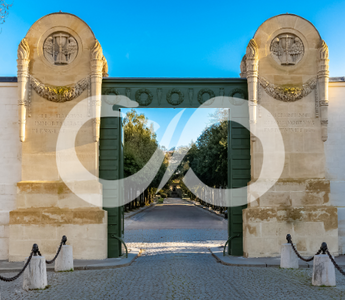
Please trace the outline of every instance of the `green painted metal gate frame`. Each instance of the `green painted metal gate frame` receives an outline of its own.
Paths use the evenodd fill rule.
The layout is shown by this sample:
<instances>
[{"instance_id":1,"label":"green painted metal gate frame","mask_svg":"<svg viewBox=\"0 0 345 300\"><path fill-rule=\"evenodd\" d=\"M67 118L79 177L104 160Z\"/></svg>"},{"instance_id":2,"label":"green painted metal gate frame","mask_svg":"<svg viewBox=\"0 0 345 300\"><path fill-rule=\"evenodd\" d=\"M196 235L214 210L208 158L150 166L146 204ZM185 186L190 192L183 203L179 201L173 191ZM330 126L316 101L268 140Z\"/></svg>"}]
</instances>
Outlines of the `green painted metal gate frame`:
<instances>
[{"instance_id":1,"label":"green painted metal gate frame","mask_svg":"<svg viewBox=\"0 0 345 300\"><path fill-rule=\"evenodd\" d=\"M123 135L122 122L121 118L115 117L101 117L100 131L99 154L99 175L101 179L114 180L123 178L124 174L124 170L123 165L124 161L123 154ZM111 207L112 203L116 203L121 195L121 190L109 184L103 184L103 209L107 211L108 217L108 258L115 258L122 255L122 245L119 239L111 238L114 235L121 239L124 235L124 207Z\"/></svg>"},{"instance_id":2,"label":"green painted metal gate frame","mask_svg":"<svg viewBox=\"0 0 345 300\"><path fill-rule=\"evenodd\" d=\"M138 108L198 108L201 103L201 96L207 95L222 96L234 96L242 98L247 98L247 80L240 78L167 78L103 78L102 93L106 95L124 95L139 103ZM120 118L102 118L99 151L99 169L100 177L106 179L118 179L123 178L123 133ZM233 188L246 186L250 178L250 139L249 132L236 122L229 122L228 147L228 186ZM122 238L124 234L124 207L108 208L106 204L116 201L116 197L121 197L120 191L114 189L110 186L103 186L103 197L104 209L108 211L108 257L118 257L122 255L121 244L117 239L111 238L112 234ZM246 206L228 208L228 237L240 235L230 241L228 253L232 255L243 255L243 236L242 211ZM171 97L174 93L179 96L179 101L174 102ZM142 94L147 95L147 99L143 101L139 100Z\"/></svg>"},{"instance_id":3,"label":"green painted metal gate frame","mask_svg":"<svg viewBox=\"0 0 345 300\"><path fill-rule=\"evenodd\" d=\"M228 124L228 188L234 189L246 186L251 179L250 133L245 127L234 121L230 121ZM242 210L248 206L243 204L242 206L228 207L228 238L232 238L229 242L228 253L230 255L239 256L243 256L243 225ZM236 201L241 200L242 204L247 202L247 194L244 190L240 193L232 190L230 193L232 200ZM231 114L230 109L228 114Z\"/></svg>"}]
</instances>

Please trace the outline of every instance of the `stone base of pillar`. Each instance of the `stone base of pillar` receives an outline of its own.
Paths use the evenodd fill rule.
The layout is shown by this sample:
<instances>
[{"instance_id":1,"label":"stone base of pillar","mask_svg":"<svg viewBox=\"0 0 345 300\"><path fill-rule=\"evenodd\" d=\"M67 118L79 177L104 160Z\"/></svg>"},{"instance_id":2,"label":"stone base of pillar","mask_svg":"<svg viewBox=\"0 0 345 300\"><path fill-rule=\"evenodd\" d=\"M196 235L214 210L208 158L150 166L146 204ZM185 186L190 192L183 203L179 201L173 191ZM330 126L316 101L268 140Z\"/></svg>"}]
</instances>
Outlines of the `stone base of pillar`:
<instances>
[{"instance_id":1,"label":"stone base of pillar","mask_svg":"<svg viewBox=\"0 0 345 300\"><path fill-rule=\"evenodd\" d=\"M285 244L283 244L281 248L281 254L280 267L283 268L299 268L299 263L298 258L291 245L292 244L287 243Z\"/></svg>"},{"instance_id":2,"label":"stone base of pillar","mask_svg":"<svg viewBox=\"0 0 345 300\"><path fill-rule=\"evenodd\" d=\"M46 261L44 256L33 256L29 264L25 270L23 276L23 290L44 289L48 285L47 282Z\"/></svg>"},{"instance_id":3,"label":"stone base of pillar","mask_svg":"<svg viewBox=\"0 0 345 300\"><path fill-rule=\"evenodd\" d=\"M62 245L61 251L56 259L55 264L55 270L56 272L63 271L72 271L74 270L73 261L73 249L71 245Z\"/></svg>"},{"instance_id":4,"label":"stone base of pillar","mask_svg":"<svg viewBox=\"0 0 345 300\"><path fill-rule=\"evenodd\" d=\"M336 284L335 269L333 264L329 258L327 254L323 254L314 256L313 267L312 285L317 286L336 286Z\"/></svg>"},{"instance_id":5,"label":"stone base of pillar","mask_svg":"<svg viewBox=\"0 0 345 300\"><path fill-rule=\"evenodd\" d=\"M16 209L10 212L9 229L9 261L23 261L30 251L34 242L39 245L41 253L45 255L48 260L52 259L55 255L62 236L67 234L69 244L73 246L74 259L103 259L107 258L107 212L100 207L93 206L80 198L62 181L44 181L40 182L30 181L17 182L17 190ZM102 187L99 182L93 181L71 183L78 192L88 197L98 199L102 202Z\"/></svg>"}]
</instances>

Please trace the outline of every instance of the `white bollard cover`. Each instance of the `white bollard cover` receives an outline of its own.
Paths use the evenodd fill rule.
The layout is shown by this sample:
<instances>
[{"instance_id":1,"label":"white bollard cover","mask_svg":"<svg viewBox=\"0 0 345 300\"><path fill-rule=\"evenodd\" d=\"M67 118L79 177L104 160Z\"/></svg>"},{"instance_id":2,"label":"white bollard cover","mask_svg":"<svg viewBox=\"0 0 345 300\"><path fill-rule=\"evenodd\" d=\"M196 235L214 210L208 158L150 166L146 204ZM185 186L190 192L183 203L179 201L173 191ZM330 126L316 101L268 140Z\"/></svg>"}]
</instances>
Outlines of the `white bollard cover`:
<instances>
[{"instance_id":1,"label":"white bollard cover","mask_svg":"<svg viewBox=\"0 0 345 300\"><path fill-rule=\"evenodd\" d=\"M23 289L25 290L38 289L44 289L48 285L47 282L46 261L44 256L32 256L31 260L29 264L25 270L23 274ZM24 261L26 262L28 258Z\"/></svg>"},{"instance_id":2,"label":"white bollard cover","mask_svg":"<svg viewBox=\"0 0 345 300\"><path fill-rule=\"evenodd\" d=\"M55 261L55 270L56 272L61 271L70 271L74 269L73 262L73 249L71 245L62 245L61 251Z\"/></svg>"},{"instance_id":3,"label":"white bollard cover","mask_svg":"<svg viewBox=\"0 0 345 300\"><path fill-rule=\"evenodd\" d=\"M336 286L336 284L335 269L333 264L327 254L322 254L314 256L313 268L312 285L317 286Z\"/></svg>"},{"instance_id":4,"label":"white bollard cover","mask_svg":"<svg viewBox=\"0 0 345 300\"><path fill-rule=\"evenodd\" d=\"M299 268L299 263L298 258L291 245L292 244L287 243L286 244L282 244L281 250L281 254L280 267L283 268Z\"/></svg>"}]
</instances>

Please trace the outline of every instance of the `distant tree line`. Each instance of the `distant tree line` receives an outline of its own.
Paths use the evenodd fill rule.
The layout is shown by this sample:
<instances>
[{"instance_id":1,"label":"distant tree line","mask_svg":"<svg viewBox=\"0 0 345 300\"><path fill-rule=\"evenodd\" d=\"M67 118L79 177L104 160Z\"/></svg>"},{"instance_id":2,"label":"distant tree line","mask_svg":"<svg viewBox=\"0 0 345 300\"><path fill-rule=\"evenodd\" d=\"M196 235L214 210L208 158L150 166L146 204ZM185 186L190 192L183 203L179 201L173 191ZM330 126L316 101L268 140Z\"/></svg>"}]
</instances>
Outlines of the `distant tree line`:
<instances>
[{"instance_id":1,"label":"distant tree line","mask_svg":"<svg viewBox=\"0 0 345 300\"><path fill-rule=\"evenodd\" d=\"M210 187L219 188L225 188L227 185L227 153L228 149L227 136L227 121L223 121L219 114L222 114L218 111L214 116L218 121L204 130L197 140L189 145L189 150L166 185L159 193L163 197L169 196L169 186L174 182L178 182L184 194L190 198L194 199L195 197L184 184L182 179L190 167L203 183ZM148 119L142 114L139 115L134 109L127 113L123 123L124 129L124 173L126 177L136 173L144 167L158 147L163 153L163 147L159 148L157 137L152 127L148 127ZM172 154L166 152L164 160L160 168L158 173L144 194L138 197L142 199L132 201L127 208L130 209L139 205L144 205L150 203L157 192L157 188L162 178L168 167ZM187 147L179 147L175 152L187 151Z\"/></svg>"}]
</instances>

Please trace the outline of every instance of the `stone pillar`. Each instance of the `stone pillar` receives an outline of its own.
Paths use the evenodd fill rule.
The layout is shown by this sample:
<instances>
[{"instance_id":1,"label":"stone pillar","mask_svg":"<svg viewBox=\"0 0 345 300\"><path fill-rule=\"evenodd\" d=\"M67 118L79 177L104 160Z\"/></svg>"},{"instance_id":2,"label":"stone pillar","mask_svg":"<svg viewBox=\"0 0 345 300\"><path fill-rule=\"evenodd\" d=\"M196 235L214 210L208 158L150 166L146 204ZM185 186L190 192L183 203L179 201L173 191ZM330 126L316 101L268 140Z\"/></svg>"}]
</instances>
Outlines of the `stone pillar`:
<instances>
[{"instance_id":1,"label":"stone pillar","mask_svg":"<svg viewBox=\"0 0 345 300\"><path fill-rule=\"evenodd\" d=\"M101 46L97 40L96 41L91 53L91 93L93 105L92 106L94 111L93 112L95 118L94 121L94 132L93 134L95 143L99 141L100 129L101 106L102 82L103 59L103 54Z\"/></svg>"},{"instance_id":2,"label":"stone pillar","mask_svg":"<svg viewBox=\"0 0 345 300\"><path fill-rule=\"evenodd\" d=\"M73 237L70 241L76 259L105 259L107 255L107 212L102 209L102 186L98 179L98 168L99 152L98 148L99 130L102 71L107 72L106 62L103 58L102 50L89 26L78 17L65 13L53 13L43 17L32 25L18 49L19 117L21 125L20 137L22 141L21 154L21 178L17 184L16 207L10 212L9 223L9 261L23 261L27 254L28 248L34 243L38 243L46 257L50 259L54 257L61 236L67 233ZM72 147L57 148L59 139L71 143ZM76 127L81 127L74 141L69 140L70 134ZM89 116L96 116L95 126L90 122L85 122ZM74 147L76 156L64 150ZM96 98L96 105L92 105L89 94ZM94 176L88 177L88 172ZM84 169L78 168L81 164Z\"/></svg>"},{"instance_id":3,"label":"stone pillar","mask_svg":"<svg viewBox=\"0 0 345 300\"><path fill-rule=\"evenodd\" d=\"M318 82L319 100L318 98L320 108L321 126L321 137L323 142L327 141L328 135L327 129L328 125L328 95L329 73L329 53L327 44L322 40L321 46L319 50L319 54L320 58L318 72Z\"/></svg>"},{"instance_id":4,"label":"stone pillar","mask_svg":"<svg viewBox=\"0 0 345 300\"><path fill-rule=\"evenodd\" d=\"M20 139L21 143L25 141L25 131L27 112L26 114L26 109L28 97L28 93L29 83L28 84L29 76L29 65L30 59L29 61L30 50L29 46L25 38L20 42L17 53L18 58L17 63L18 93L19 115Z\"/></svg>"},{"instance_id":5,"label":"stone pillar","mask_svg":"<svg viewBox=\"0 0 345 300\"><path fill-rule=\"evenodd\" d=\"M31 260L29 264L25 270L23 276L23 289L26 290L39 289L43 289L48 285L47 282L46 261L44 256L32 256Z\"/></svg>"},{"instance_id":6,"label":"stone pillar","mask_svg":"<svg viewBox=\"0 0 345 300\"><path fill-rule=\"evenodd\" d=\"M292 247L290 243L284 243L286 244L282 244L281 250L281 254L280 267L283 268L299 268L299 265L298 258Z\"/></svg>"},{"instance_id":7,"label":"stone pillar","mask_svg":"<svg viewBox=\"0 0 345 300\"><path fill-rule=\"evenodd\" d=\"M319 33L311 23L296 15L284 14L270 18L259 27L246 50L246 74L243 73L244 63L241 64L242 76L246 75L248 82L249 106L251 129L256 127L257 134L267 132L272 135L271 143L267 146L263 154L262 141L251 139L251 179L248 190L248 207L243 210L243 236L244 256L253 257L278 256L287 233L291 233L301 254L307 256L314 255L317 248L324 241L330 245L330 251L335 254L338 252L338 223L337 208L330 204L330 181L326 178L324 142L327 138L328 72L328 50ZM274 159L278 152L276 142L281 137L284 143L284 168L279 178L272 178L272 173L261 174L264 156L271 160L269 167L274 168ZM259 197L251 190L250 184L257 181L259 177L265 182L274 182L273 186L264 194ZM265 120L266 110L274 117L276 122Z\"/></svg>"},{"instance_id":8,"label":"stone pillar","mask_svg":"<svg viewBox=\"0 0 345 300\"><path fill-rule=\"evenodd\" d=\"M74 270L73 259L73 249L71 245L62 245L61 251L56 259L55 264L55 270L56 272L63 271L70 271Z\"/></svg>"},{"instance_id":9,"label":"stone pillar","mask_svg":"<svg viewBox=\"0 0 345 300\"><path fill-rule=\"evenodd\" d=\"M257 95L258 73L258 47L256 41L253 39L251 39L247 47L246 52L246 74L248 86L248 99L249 111L251 131L256 127L252 126L256 123L257 113ZM255 132L251 132L251 139L254 143L255 139ZM242 71L242 76L244 76Z\"/></svg>"}]
</instances>

